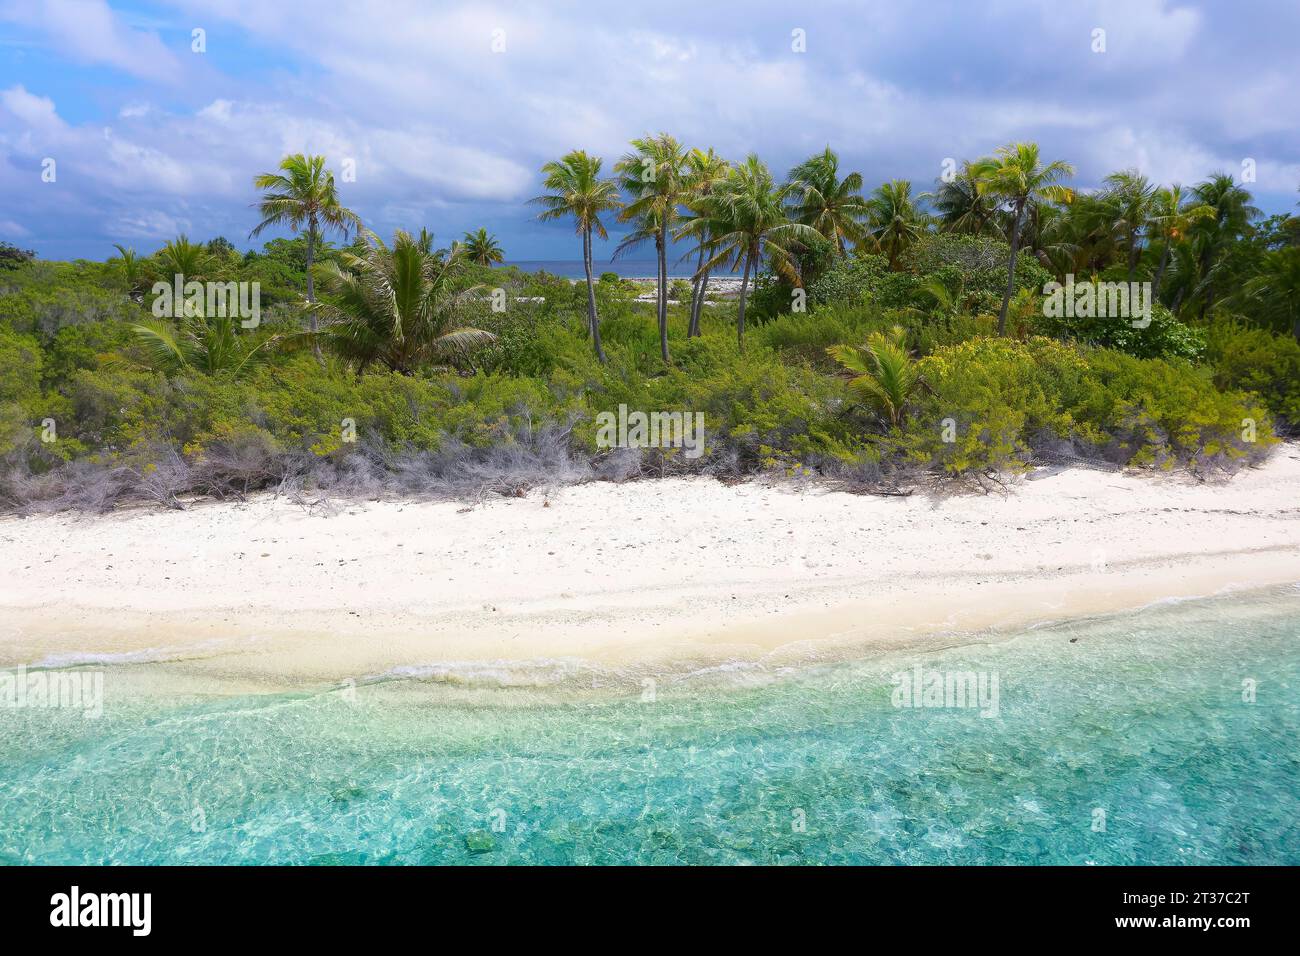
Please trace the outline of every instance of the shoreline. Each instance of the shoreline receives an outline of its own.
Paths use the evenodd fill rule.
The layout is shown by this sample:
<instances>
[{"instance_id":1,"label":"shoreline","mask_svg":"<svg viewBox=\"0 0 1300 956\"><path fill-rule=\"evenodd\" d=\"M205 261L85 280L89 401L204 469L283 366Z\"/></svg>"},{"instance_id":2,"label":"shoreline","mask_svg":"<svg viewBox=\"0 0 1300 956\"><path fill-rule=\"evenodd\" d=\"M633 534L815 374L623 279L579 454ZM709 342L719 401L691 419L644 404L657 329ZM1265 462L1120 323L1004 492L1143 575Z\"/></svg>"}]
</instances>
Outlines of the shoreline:
<instances>
[{"instance_id":1,"label":"shoreline","mask_svg":"<svg viewBox=\"0 0 1300 956\"><path fill-rule=\"evenodd\" d=\"M1300 582L1300 449L1288 443L1263 465L1222 484L1192 484L1187 479L1072 469L1017 484L1007 495L882 498L829 490L679 478L616 485L593 483L480 502L352 502L326 517L266 495L242 504L207 503L184 512L133 510L101 516L59 515L0 519L0 667L159 662L196 679L293 686L368 679L403 669L515 669L519 680L591 678L592 673L668 676L714 667L818 663L886 650L937 646L957 635L997 634L1058 621L1129 611L1155 602Z\"/></svg>"}]
</instances>

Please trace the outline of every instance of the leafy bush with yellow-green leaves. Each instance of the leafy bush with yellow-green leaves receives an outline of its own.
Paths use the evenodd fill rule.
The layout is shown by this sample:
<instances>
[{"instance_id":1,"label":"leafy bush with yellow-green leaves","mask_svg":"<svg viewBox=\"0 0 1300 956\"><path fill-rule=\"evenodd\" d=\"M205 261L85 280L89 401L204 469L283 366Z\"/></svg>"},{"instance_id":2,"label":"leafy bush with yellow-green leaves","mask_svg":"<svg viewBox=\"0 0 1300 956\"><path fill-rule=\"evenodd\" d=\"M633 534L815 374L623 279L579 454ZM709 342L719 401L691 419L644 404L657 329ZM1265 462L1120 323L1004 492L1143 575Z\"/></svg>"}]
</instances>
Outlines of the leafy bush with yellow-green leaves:
<instances>
[{"instance_id":1,"label":"leafy bush with yellow-green leaves","mask_svg":"<svg viewBox=\"0 0 1300 956\"><path fill-rule=\"evenodd\" d=\"M1208 332L1208 355L1214 370L1214 383L1218 388L1251 391L1276 414L1284 418L1293 430L1300 429L1300 342L1288 335L1278 335L1266 329L1248 327L1234 320L1213 324Z\"/></svg>"},{"instance_id":2,"label":"leafy bush with yellow-green leaves","mask_svg":"<svg viewBox=\"0 0 1300 956\"><path fill-rule=\"evenodd\" d=\"M687 306L670 308L671 366L661 363L653 310L617 280L599 282L598 299L608 364L597 362L587 337L585 287L565 281L485 269L474 281L509 291L505 313L480 303L466 322L494 333L496 340L457 367L426 367L411 375L351 369L328 357L323 368L304 347L275 349L266 363L240 375L152 369L129 329L146 314L99 264L34 263L7 273L0 301L0 508L104 508L136 499L176 506L187 495L237 496L259 488L361 495L515 493L531 484L680 473L739 475L769 471L900 482L926 472L952 475L1013 472L1036 462L1077 458L1142 468L1228 469L1260 459L1274 439L1270 414L1292 415L1300 350L1255 333L1210 334L1209 366L1176 360L1146 359L1066 340L994 338L992 317L929 304L885 305L880 299L815 303L812 312L781 315L752 331L743 353L737 347L731 303L704 310L702 337L686 338ZM827 348L860 345L897 325L922 381L893 425L865 404ZM624 404L634 410L704 413L705 454L690 460L678 449L605 449L596 443L596 416ZM266 313L252 343L301 328L301 314L286 303ZM1245 421L1254 422L1256 441L1245 440Z\"/></svg>"},{"instance_id":3,"label":"leafy bush with yellow-green leaves","mask_svg":"<svg viewBox=\"0 0 1300 956\"><path fill-rule=\"evenodd\" d=\"M1135 325L1133 320L1127 317L1099 316L1080 317L1050 316L1038 312L1030 324L1036 333L1119 350L1141 358L1175 358L1198 359L1205 351L1205 336L1203 330L1190 327L1174 318L1166 306L1156 303L1151 306L1149 321Z\"/></svg>"},{"instance_id":4,"label":"leafy bush with yellow-green leaves","mask_svg":"<svg viewBox=\"0 0 1300 956\"><path fill-rule=\"evenodd\" d=\"M38 398L40 394L41 374L43 355L39 342L34 336L22 334L0 324L0 401L24 401Z\"/></svg>"},{"instance_id":5,"label":"leafy bush with yellow-green leaves","mask_svg":"<svg viewBox=\"0 0 1300 956\"><path fill-rule=\"evenodd\" d=\"M836 304L819 307L814 312L783 315L756 330L753 337L786 358L796 358L828 370L836 368L826 351L831 345L860 344L873 333L886 332L899 325L906 330L910 348L921 355L927 354L944 345L957 343L982 335L991 335L997 326L995 316L937 315L914 308L885 309L871 304L855 305Z\"/></svg>"},{"instance_id":6,"label":"leafy bush with yellow-green leaves","mask_svg":"<svg viewBox=\"0 0 1300 956\"><path fill-rule=\"evenodd\" d=\"M1182 466L1198 471L1225 470L1261 459L1275 442L1267 409L1252 395L1216 391L1209 371L1181 362L1139 358L1108 349L1080 349L1037 336L1024 342L986 337L942 348L918 363L927 388L908 427L895 437L898 449L913 463L953 474L1020 471L1036 460L1101 460L1124 466L1165 469Z\"/></svg>"}]
</instances>

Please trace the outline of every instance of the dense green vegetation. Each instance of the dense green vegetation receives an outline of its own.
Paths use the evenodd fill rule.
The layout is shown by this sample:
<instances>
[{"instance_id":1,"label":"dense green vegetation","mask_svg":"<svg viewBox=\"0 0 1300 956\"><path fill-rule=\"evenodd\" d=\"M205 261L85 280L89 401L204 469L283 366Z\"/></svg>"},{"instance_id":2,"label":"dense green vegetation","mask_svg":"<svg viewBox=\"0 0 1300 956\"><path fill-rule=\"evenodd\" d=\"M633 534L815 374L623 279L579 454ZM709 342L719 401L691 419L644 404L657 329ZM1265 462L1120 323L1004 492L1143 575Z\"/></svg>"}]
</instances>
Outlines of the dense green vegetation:
<instances>
[{"instance_id":1,"label":"dense green vegetation","mask_svg":"<svg viewBox=\"0 0 1300 956\"><path fill-rule=\"evenodd\" d=\"M543 168L542 217L571 221L588 270L585 283L503 267L501 245L483 229L440 250L427 230L380 239L342 205L321 157L288 156L278 172L258 177L260 229L279 224L294 232L242 255L223 237L197 243L182 235L148 257L121 246L108 261L47 262L9 245L0 250L0 507L101 507L139 498L174 505L187 494L240 495L257 488L334 490L345 495L515 493L533 483L693 472L734 475L772 470L896 486L934 475L981 479L1049 461L1092 461L1132 467L1226 472L1259 459L1300 417L1300 230L1294 216L1262 217L1245 188L1220 174L1192 187L1159 187L1133 172L1116 173L1093 193L1070 189L1068 164L1043 161L1028 143L967 163L927 194L897 180L871 191L827 149L778 178L755 155L735 164L662 135L639 139L603 178L601 159L575 151ZM705 413L706 453L692 460L673 448L597 448L595 415L618 408ZM1066 283L1149 282L1153 299L1147 319L1049 309L1045 289ZM655 302L637 302L634 284L595 270L591 242L617 220L628 224L623 249L652 245L660 265ZM260 284L261 312L255 325L192 302L160 309L161 286L187 281ZM670 284L666 274L685 249L695 276Z\"/></svg>"}]
</instances>

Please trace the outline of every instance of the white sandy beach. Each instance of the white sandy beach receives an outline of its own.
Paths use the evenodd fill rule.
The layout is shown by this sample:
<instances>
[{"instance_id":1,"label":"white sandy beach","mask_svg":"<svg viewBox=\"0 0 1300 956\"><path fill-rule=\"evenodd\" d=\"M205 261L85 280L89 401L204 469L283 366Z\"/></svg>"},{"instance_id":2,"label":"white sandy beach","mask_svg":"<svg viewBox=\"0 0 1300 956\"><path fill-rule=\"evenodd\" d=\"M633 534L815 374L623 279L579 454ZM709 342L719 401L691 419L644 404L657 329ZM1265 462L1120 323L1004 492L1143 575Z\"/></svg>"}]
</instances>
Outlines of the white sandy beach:
<instances>
[{"instance_id":1,"label":"white sandy beach","mask_svg":"<svg viewBox=\"0 0 1300 956\"><path fill-rule=\"evenodd\" d=\"M197 503L184 511L138 509L104 516L62 515L0 519L0 666L92 660L182 659L194 672L270 681L338 680L412 668L515 662L585 661L601 667L698 666L727 661L816 659L947 634L1126 609L1159 600L1300 581L1300 446L1287 445L1263 465L1224 483L1201 484L1187 478L1070 470L1017 483L1008 494L892 497L859 496L815 486L726 485L706 478L584 485L474 503L353 502L330 514L266 495L244 504Z\"/></svg>"}]
</instances>

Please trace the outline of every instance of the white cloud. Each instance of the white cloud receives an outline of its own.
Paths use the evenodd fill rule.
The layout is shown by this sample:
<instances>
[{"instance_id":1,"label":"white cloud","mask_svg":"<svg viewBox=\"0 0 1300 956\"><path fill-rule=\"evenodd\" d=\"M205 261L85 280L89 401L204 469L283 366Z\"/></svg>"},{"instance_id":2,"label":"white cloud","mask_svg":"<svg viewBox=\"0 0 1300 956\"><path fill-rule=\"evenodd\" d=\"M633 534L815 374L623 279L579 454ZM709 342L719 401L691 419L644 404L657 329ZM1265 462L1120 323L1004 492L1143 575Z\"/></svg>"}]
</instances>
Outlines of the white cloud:
<instances>
[{"instance_id":1,"label":"white cloud","mask_svg":"<svg viewBox=\"0 0 1300 956\"><path fill-rule=\"evenodd\" d=\"M0 5L0 18L38 30L44 34L55 52L61 53L74 62L112 66L134 76L157 80L170 80L179 72L176 58L162 43L156 34L132 29L123 24L104 0L44 0L35 4L29 0L9 0Z\"/></svg>"},{"instance_id":2,"label":"white cloud","mask_svg":"<svg viewBox=\"0 0 1300 956\"><path fill-rule=\"evenodd\" d=\"M39 133L58 133L66 128L66 124L59 118L54 103L50 98L38 96L30 93L20 84L0 92L0 104L29 130Z\"/></svg>"},{"instance_id":3,"label":"white cloud","mask_svg":"<svg viewBox=\"0 0 1300 956\"><path fill-rule=\"evenodd\" d=\"M221 123L227 123L231 120L232 101L224 99L217 99L197 112L197 116L201 119L206 119Z\"/></svg>"},{"instance_id":4,"label":"white cloud","mask_svg":"<svg viewBox=\"0 0 1300 956\"><path fill-rule=\"evenodd\" d=\"M147 210L124 214L111 218L106 224L107 235L131 239L147 239L156 240L162 237L173 237L183 233L192 233L193 222L184 218L179 218L160 210Z\"/></svg>"},{"instance_id":5,"label":"white cloud","mask_svg":"<svg viewBox=\"0 0 1300 956\"><path fill-rule=\"evenodd\" d=\"M1047 155L1077 162L1083 187L1115 168L1138 166L1154 178L1193 182L1248 155L1259 159L1260 189L1295 193L1283 180L1300 164L1292 91L1300 84L1300 68L1283 40L1300 22L1279 0L1265 0L1275 29L1243 26L1242 17L1188 0L1084 0L1066 5L1024 0L991 0L976 13L965 0L934 0L923 16L891 4L732 9L686 0L594 10L581 5L355 0L337 17L289 0L173 0L157 24L123 17L101 0L51 0L39 8L23 0L0 0L0 16L36 34L71 63L107 65L134 77L128 89L102 89L59 112L35 76L0 93L0 188L45 154L59 156L60 190L20 196L25 222L55 215L50 203L74 197L107 223L137 230L188 221L235 236L251 225L252 175L273 168L285 152L325 152L336 172L343 157L356 160L357 180L340 184L345 200L380 228L440 224L459 215L527 226L533 214L519 202L537 191L537 166L571 148L591 149L612 165L632 136L663 130L734 157L757 151L779 173L829 143L869 184L903 176L928 189L943 157L972 158L1007 140L1038 139ZM180 50L192 24L208 29L208 55L172 54L157 31L175 29ZM1107 53L1089 52L1090 31L1107 29ZM807 29L807 53L791 51L790 30ZM505 53L492 53L493 30L504 31ZM104 119L85 108L108 100ZM220 73L239 62L239 76Z\"/></svg>"}]
</instances>

